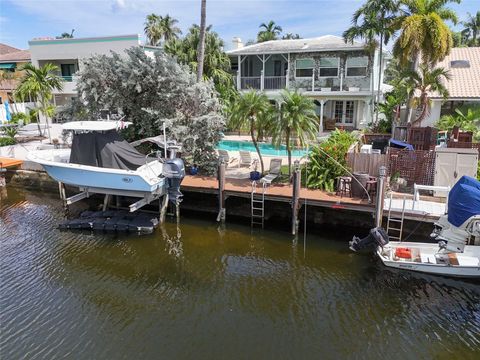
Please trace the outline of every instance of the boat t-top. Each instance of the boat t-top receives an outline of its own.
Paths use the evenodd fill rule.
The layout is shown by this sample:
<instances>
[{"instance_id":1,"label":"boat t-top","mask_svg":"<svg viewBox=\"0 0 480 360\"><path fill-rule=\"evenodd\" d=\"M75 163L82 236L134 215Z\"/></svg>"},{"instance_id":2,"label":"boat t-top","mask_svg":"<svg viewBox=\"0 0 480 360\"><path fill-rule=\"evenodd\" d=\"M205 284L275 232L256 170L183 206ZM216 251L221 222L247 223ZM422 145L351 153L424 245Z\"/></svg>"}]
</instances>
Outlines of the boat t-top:
<instances>
[{"instance_id":1,"label":"boat t-top","mask_svg":"<svg viewBox=\"0 0 480 360\"><path fill-rule=\"evenodd\" d=\"M131 125L131 122L117 121L76 121L63 124L63 130L73 133L71 148L39 150L29 153L27 159L42 165L46 172L54 179L62 184L78 187L81 192L68 198L63 199L68 205L85 198L95 193L99 194L125 196L141 199L130 205L129 210L133 212L145 205L164 196L165 205L169 200L177 204L181 201L180 184L185 174L183 159L175 158L178 147L174 142L166 141L165 135L146 139L163 147L167 156L161 157L161 151L155 152L156 156L145 155L136 150L132 145L122 138L118 131Z\"/></svg>"},{"instance_id":2,"label":"boat t-top","mask_svg":"<svg viewBox=\"0 0 480 360\"><path fill-rule=\"evenodd\" d=\"M369 235L362 239L354 237L350 244L350 249L357 251L374 246L377 255L386 266L394 268L439 275L470 278L480 278L480 181L464 175L454 186L448 196L448 213L440 218L435 224L431 237L434 243L424 243L389 241L388 235L383 228L375 228L371 230Z\"/></svg>"}]
</instances>

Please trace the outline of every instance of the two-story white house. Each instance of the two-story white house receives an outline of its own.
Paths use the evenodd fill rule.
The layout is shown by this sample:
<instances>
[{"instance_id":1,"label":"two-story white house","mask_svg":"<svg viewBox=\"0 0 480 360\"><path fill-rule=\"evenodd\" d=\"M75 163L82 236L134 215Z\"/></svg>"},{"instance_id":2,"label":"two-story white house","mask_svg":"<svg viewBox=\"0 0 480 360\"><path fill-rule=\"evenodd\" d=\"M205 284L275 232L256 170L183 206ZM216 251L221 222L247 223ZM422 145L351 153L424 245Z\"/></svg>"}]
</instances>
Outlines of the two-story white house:
<instances>
[{"instance_id":1,"label":"two-story white house","mask_svg":"<svg viewBox=\"0 0 480 360\"><path fill-rule=\"evenodd\" d=\"M42 66L47 63L51 63L57 65L61 76L65 79L63 90L54 92L54 98L53 100L55 105L64 105L73 97L77 96L75 74L82 66L82 59L88 58L94 55L110 55L112 51L120 53L129 48L136 46L140 46L140 38L137 33L132 35L126 35L84 38L74 38L56 39L50 38L36 39L29 41L29 47L32 64L38 67Z\"/></svg>"},{"instance_id":2,"label":"two-story white house","mask_svg":"<svg viewBox=\"0 0 480 360\"><path fill-rule=\"evenodd\" d=\"M315 38L292 40L275 40L243 46L240 39L234 38L234 49L226 52L230 57L237 88L240 92L254 89L265 92L272 101L278 101L281 97L281 91L286 88L293 90L297 89L313 99L319 116L319 133L339 127L352 130L362 128L372 121L373 102L378 84L378 51L370 57L363 43L345 43L342 37L327 35ZM383 68L380 81L383 82Z\"/></svg>"}]
</instances>

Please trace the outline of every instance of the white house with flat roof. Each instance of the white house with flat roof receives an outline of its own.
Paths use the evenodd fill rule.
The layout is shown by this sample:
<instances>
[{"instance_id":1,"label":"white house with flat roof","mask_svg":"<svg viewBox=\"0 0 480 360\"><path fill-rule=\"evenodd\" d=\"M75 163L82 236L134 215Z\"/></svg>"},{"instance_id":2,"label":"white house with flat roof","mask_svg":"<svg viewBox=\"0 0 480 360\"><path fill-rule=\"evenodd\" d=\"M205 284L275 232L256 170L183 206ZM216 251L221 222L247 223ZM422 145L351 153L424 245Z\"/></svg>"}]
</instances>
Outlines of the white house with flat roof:
<instances>
[{"instance_id":1,"label":"white house with flat roof","mask_svg":"<svg viewBox=\"0 0 480 360\"><path fill-rule=\"evenodd\" d=\"M68 38L56 39L50 38L34 39L29 42L29 48L31 56L31 63L38 67L42 66L47 63L51 63L58 66L60 70L60 74L65 81L63 91L54 91L54 103L57 105L62 105L68 102L71 98L76 96L76 88L75 74L82 66L82 59L88 58L94 55L110 55L112 51L120 53L129 48L136 46L140 46L140 38L138 34L124 35L99 37L81 38Z\"/></svg>"},{"instance_id":2,"label":"white house with flat roof","mask_svg":"<svg viewBox=\"0 0 480 360\"><path fill-rule=\"evenodd\" d=\"M314 100L319 118L319 132L340 127L347 129L355 129L362 128L372 121L373 103L377 91L379 70L378 51L370 57L362 42L346 43L340 36L326 35L315 38L288 40L273 40L244 46L239 38L233 38L234 48L226 52L230 57L237 88L240 91L255 89L265 92L270 99L279 100L283 89L297 89ZM380 81L383 83L383 64Z\"/></svg>"}]
</instances>

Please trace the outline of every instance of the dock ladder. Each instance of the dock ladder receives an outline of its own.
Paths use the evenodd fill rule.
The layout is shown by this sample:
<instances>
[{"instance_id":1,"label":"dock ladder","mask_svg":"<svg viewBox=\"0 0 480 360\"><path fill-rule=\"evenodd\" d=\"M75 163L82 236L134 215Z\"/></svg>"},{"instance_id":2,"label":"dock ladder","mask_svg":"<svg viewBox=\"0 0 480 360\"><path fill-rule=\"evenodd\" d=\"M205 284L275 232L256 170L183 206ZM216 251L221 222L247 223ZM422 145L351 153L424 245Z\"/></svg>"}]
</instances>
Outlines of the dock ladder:
<instances>
[{"instance_id":1,"label":"dock ladder","mask_svg":"<svg viewBox=\"0 0 480 360\"><path fill-rule=\"evenodd\" d=\"M391 193L390 199L388 215L387 224L387 233L390 239L394 239L402 242L402 237L404 218L406 202L406 197L403 198L403 205L400 218L396 217L392 217L392 200L393 196Z\"/></svg>"},{"instance_id":2,"label":"dock ladder","mask_svg":"<svg viewBox=\"0 0 480 360\"><path fill-rule=\"evenodd\" d=\"M264 213L265 195L267 186L266 183L262 182L262 188L261 193L257 192L257 182L252 180L251 201L251 223L252 227L255 225L260 225L264 228Z\"/></svg>"}]
</instances>

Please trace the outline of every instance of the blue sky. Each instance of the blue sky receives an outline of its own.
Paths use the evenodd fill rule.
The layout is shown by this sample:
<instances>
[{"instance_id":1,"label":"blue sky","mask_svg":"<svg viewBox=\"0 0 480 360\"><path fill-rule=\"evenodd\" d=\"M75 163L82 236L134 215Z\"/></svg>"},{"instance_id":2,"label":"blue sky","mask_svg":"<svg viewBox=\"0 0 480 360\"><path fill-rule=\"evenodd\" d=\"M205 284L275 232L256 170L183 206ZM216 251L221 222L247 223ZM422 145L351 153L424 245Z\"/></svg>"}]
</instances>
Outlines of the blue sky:
<instances>
[{"instance_id":1,"label":"blue sky","mask_svg":"<svg viewBox=\"0 0 480 360\"><path fill-rule=\"evenodd\" d=\"M75 36L80 37L139 33L143 35L143 24L148 13L169 14L178 19L180 28L184 31L193 23L199 23L200 0L178 0L174 1L162 0L0 0L0 42L20 48L28 48L28 40L36 37L53 36L75 29ZM256 0L207 0L207 20L229 45L233 36L240 36L244 42L255 37L260 23L272 20L283 27L284 32L298 33L303 37L313 37L328 34L340 35L349 24L352 13L364 0L317 0L313 1L293 0ZM480 0L463 0L461 4L450 5L463 19L467 12L474 13L480 9Z\"/></svg>"}]
</instances>

